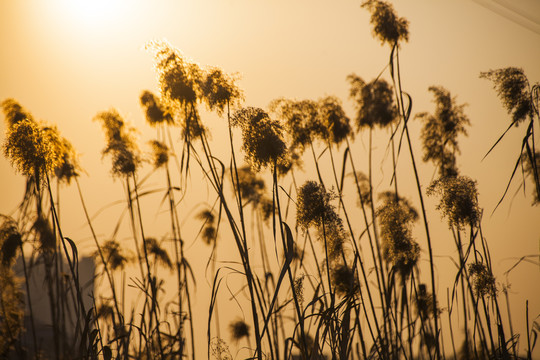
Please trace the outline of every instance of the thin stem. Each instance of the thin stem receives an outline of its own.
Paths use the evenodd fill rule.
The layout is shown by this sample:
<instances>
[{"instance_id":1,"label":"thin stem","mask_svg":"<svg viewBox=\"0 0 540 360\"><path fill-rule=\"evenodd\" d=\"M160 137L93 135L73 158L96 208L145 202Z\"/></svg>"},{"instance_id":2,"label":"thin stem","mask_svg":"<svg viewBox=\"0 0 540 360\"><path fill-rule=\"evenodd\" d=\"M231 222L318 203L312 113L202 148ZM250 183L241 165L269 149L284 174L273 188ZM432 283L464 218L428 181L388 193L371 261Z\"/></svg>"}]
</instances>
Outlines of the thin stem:
<instances>
[{"instance_id":1,"label":"thin stem","mask_svg":"<svg viewBox=\"0 0 540 360\"><path fill-rule=\"evenodd\" d=\"M398 98L400 99L400 112L403 122L403 126L406 136L413 169L419 197L426 236L428 247L432 291L433 299L433 314L435 326L436 348L436 353L437 359L440 359L439 336L439 326L437 306L437 300L434 269L433 252L429 227L427 220L425 206L417 168L407 123L408 119L406 118L403 100L403 92L401 83L399 54L399 48L396 43L395 48L396 56L397 82L398 88L396 88L396 80L393 73L392 79L394 83L394 87L399 94ZM391 66L394 66L393 61Z\"/></svg>"}]
</instances>

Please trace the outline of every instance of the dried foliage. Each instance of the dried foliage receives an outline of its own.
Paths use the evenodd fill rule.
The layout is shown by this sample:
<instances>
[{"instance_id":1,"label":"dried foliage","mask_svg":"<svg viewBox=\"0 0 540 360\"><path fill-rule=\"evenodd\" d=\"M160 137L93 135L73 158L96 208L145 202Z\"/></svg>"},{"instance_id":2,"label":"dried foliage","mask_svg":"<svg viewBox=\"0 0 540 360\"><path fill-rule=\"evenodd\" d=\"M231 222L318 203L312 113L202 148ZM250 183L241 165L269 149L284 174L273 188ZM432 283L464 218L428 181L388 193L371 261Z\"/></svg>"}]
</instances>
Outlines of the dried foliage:
<instances>
[{"instance_id":1,"label":"dried foliage","mask_svg":"<svg viewBox=\"0 0 540 360\"><path fill-rule=\"evenodd\" d=\"M15 220L9 217L2 217L2 223L0 226L0 265L7 268L12 266L15 261L17 257L17 252L22 245L22 237L17 227Z\"/></svg>"},{"instance_id":2,"label":"dried foliage","mask_svg":"<svg viewBox=\"0 0 540 360\"><path fill-rule=\"evenodd\" d=\"M203 221L202 229L201 232L201 236L205 244L210 245L215 244L217 237L218 233L215 225L216 217L214 213L211 209L205 209L198 213L197 218Z\"/></svg>"},{"instance_id":3,"label":"dried foliage","mask_svg":"<svg viewBox=\"0 0 540 360\"><path fill-rule=\"evenodd\" d=\"M153 139L150 143L152 150L152 163L155 169L159 168L164 167L168 164L169 158L169 149L167 145L161 142Z\"/></svg>"},{"instance_id":4,"label":"dried foliage","mask_svg":"<svg viewBox=\"0 0 540 360\"><path fill-rule=\"evenodd\" d=\"M399 199L396 201L395 196L385 197L383 204L377 208L377 217L379 221L380 230L380 234L382 241L382 249L385 260L394 265L395 267L403 277L407 277L416 265L419 259L420 253L420 248L418 244L412 237L412 227L418 216L415 210L404 200Z\"/></svg>"},{"instance_id":5,"label":"dried foliage","mask_svg":"<svg viewBox=\"0 0 540 360\"><path fill-rule=\"evenodd\" d=\"M120 270L124 269L126 265L130 260L130 256L122 249L121 244L114 240L108 240L101 245L101 251L105 259L107 266L112 270ZM99 251L94 251L93 255L96 260L99 256Z\"/></svg>"},{"instance_id":6,"label":"dried foliage","mask_svg":"<svg viewBox=\"0 0 540 360\"><path fill-rule=\"evenodd\" d=\"M111 154L112 160L112 175L116 177L124 177L135 173L141 164L139 151L134 138L135 129L128 127L123 119L116 109L112 109L107 111L101 112L94 117L94 121L100 121L106 137L106 146L103 151L103 155Z\"/></svg>"},{"instance_id":7,"label":"dried foliage","mask_svg":"<svg viewBox=\"0 0 540 360\"><path fill-rule=\"evenodd\" d=\"M266 112L259 108L248 107L237 111L231 119L231 125L242 129L243 147L247 161L255 171L259 171L261 168L270 167L276 163L279 164L285 161L287 151L285 143L283 139L283 130L280 124L276 121L272 120Z\"/></svg>"},{"instance_id":8,"label":"dried foliage","mask_svg":"<svg viewBox=\"0 0 540 360\"><path fill-rule=\"evenodd\" d=\"M540 171L540 153L538 150L533 156L535 160L531 161L531 157L527 154L522 154L521 159L523 165L523 169L525 176L532 179L533 183L535 182L535 178ZM540 204L540 192L537 187L533 192L533 205L537 205Z\"/></svg>"},{"instance_id":9,"label":"dried foliage","mask_svg":"<svg viewBox=\"0 0 540 360\"><path fill-rule=\"evenodd\" d=\"M528 79L524 73L523 69L514 67L499 69L481 73L479 77L491 80L497 93L508 113L512 113L512 122L516 125L524 121L533 117L533 105L530 93L530 87Z\"/></svg>"},{"instance_id":10,"label":"dried foliage","mask_svg":"<svg viewBox=\"0 0 540 360\"><path fill-rule=\"evenodd\" d=\"M373 27L373 34L380 40L382 44L386 43L392 47L401 41L407 42L409 37L408 26L408 21L404 18L398 17L394 10L393 5L385 1L373 0L363 2L362 6L370 11L371 15L371 19L370 21Z\"/></svg>"},{"instance_id":11,"label":"dried foliage","mask_svg":"<svg viewBox=\"0 0 540 360\"><path fill-rule=\"evenodd\" d=\"M304 299L304 283L305 275L302 275L295 278L293 285L293 290L296 297L300 305L303 305Z\"/></svg>"},{"instance_id":12,"label":"dried foliage","mask_svg":"<svg viewBox=\"0 0 540 360\"><path fill-rule=\"evenodd\" d=\"M438 168L441 177L458 176L458 169L456 163L456 154L460 154L457 138L459 134L467 135L465 126L470 124L469 118L465 115L463 109L466 105L457 105L455 97L451 97L450 92L442 87L437 87L433 86L428 89L433 93L436 109L434 114L422 113L415 115L423 121L423 126L421 134L424 155L423 161L432 161Z\"/></svg>"},{"instance_id":13,"label":"dried foliage","mask_svg":"<svg viewBox=\"0 0 540 360\"><path fill-rule=\"evenodd\" d=\"M266 186L264 180L254 172L252 170L250 166L245 166L237 169L238 179L238 183L237 185L241 195L244 204L252 203L256 208L261 201L264 195L266 190Z\"/></svg>"},{"instance_id":14,"label":"dried foliage","mask_svg":"<svg viewBox=\"0 0 540 360\"><path fill-rule=\"evenodd\" d=\"M142 107L145 112L145 116L146 120L149 125L154 127L160 124L172 124L174 121L172 110L165 105L160 99L151 92L146 90L141 93L140 98L140 103Z\"/></svg>"},{"instance_id":15,"label":"dried foliage","mask_svg":"<svg viewBox=\"0 0 540 360\"><path fill-rule=\"evenodd\" d=\"M238 81L238 75L229 75L223 72L223 70L217 67L209 67L203 71L200 85L202 98L210 110L216 110L219 115L222 115L227 106L234 107L240 104L243 98L242 92L235 83Z\"/></svg>"},{"instance_id":16,"label":"dried foliage","mask_svg":"<svg viewBox=\"0 0 540 360\"><path fill-rule=\"evenodd\" d=\"M19 282L15 276L11 268L0 265L0 353L0 357L7 358L10 351L15 348L20 334L24 331L24 310L23 293L20 289Z\"/></svg>"},{"instance_id":17,"label":"dried foliage","mask_svg":"<svg viewBox=\"0 0 540 360\"><path fill-rule=\"evenodd\" d=\"M225 341L220 338L216 338L212 340L211 345L211 350L213 358L217 360L232 360L233 358L231 354L230 353L229 348Z\"/></svg>"},{"instance_id":18,"label":"dried foliage","mask_svg":"<svg viewBox=\"0 0 540 360\"><path fill-rule=\"evenodd\" d=\"M428 292L425 284L419 284L418 286L417 295L415 300L416 310L418 315L423 319L427 319L433 315L433 303L434 299L432 294Z\"/></svg>"},{"instance_id":19,"label":"dried foliage","mask_svg":"<svg viewBox=\"0 0 540 360\"><path fill-rule=\"evenodd\" d=\"M318 232L318 238L325 245L329 260L336 260L343 252L343 245L347 235L343 226L343 222L330 201L337 196L332 192L327 192L323 186L313 181L308 181L298 189L296 219L298 225L307 230L310 227L315 227Z\"/></svg>"},{"instance_id":20,"label":"dried foliage","mask_svg":"<svg viewBox=\"0 0 540 360\"><path fill-rule=\"evenodd\" d=\"M37 242L38 249L43 253L50 254L55 251L56 243L57 240L54 232L48 220L42 216L39 216L33 224L32 228L35 234Z\"/></svg>"},{"instance_id":21,"label":"dried foliage","mask_svg":"<svg viewBox=\"0 0 540 360\"><path fill-rule=\"evenodd\" d=\"M460 230L467 226L476 227L480 218L481 212L478 203L478 195L476 187L476 182L468 177L464 176L459 176L455 177L449 177L437 179L427 188L427 195L438 195L441 199L436 208L442 212L442 216L447 218L449 226L453 226Z\"/></svg>"},{"instance_id":22,"label":"dried foliage","mask_svg":"<svg viewBox=\"0 0 540 360\"><path fill-rule=\"evenodd\" d=\"M327 192L323 186L314 181L308 181L298 189L297 206L297 223L304 228L315 226L315 227L319 226L323 220L332 217L335 212L334 208L329 202L336 197L332 192Z\"/></svg>"},{"instance_id":23,"label":"dried foliage","mask_svg":"<svg viewBox=\"0 0 540 360\"><path fill-rule=\"evenodd\" d=\"M28 120L32 122L36 122L33 117L31 113L29 112L23 107L14 99L10 98L2 101L1 106L4 113L7 127L10 128L22 120Z\"/></svg>"},{"instance_id":24,"label":"dried foliage","mask_svg":"<svg viewBox=\"0 0 540 360\"><path fill-rule=\"evenodd\" d=\"M419 271L420 247L412 233L419 214L408 199L398 196L398 165L393 162L395 190L381 193L376 211L372 192L375 185L371 162L371 136L369 154L369 177L356 170L353 154L360 150L347 141L355 137L340 99L330 95L315 101L276 99L269 106L279 123L261 108L246 107L229 114L241 104L243 94L237 85L238 75L229 75L217 67L203 67L186 58L179 50L162 41L146 45L154 53L160 94L143 91L139 99L148 124L156 129L159 140L150 141L153 169L166 167L166 189L149 189L147 179L164 172L152 171L140 181L134 175L143 166L135 140L135 132L115 109L98 113L95 118L103 127L106 143L103 155L111 155L113 176L126 178L127 211L137 256L131 256L126 246L116 241L122 224L119 220L112 239L103 243L86 215L97 250L92 255L102 263L100 279L109 281L110 292L96 297L93 310L84 309L77 277L77 244L63 235L51 187L35 188L39 175L55 172L58 182L68 183L81 172L73 146L53 126L43 125L13 99L2 101L7 127L4 153L18 170L29 177L24 199L19 208L21 222L5 217L0 228L0 359L12 354L16 344L21 355L25 355L20 340L24 310L21 285L11 269L18 255L27 248L45 262L47 294L51 303L56 358L106 359L119 358L164 359L196 357L201 314L193 312L197 280L204 276L212 288L207 319L207 357L233 359L226 343L211 333L220 323L218 307L226 290L242 310L242 318L228 324L232 341L246 340L248 346L234 356L251 358L364 359L440 359L444 325L440 322L431 241L422 190L406 122L398 149L387 147L396 161L404 138L408 143L419 193L430 260L432 289L430 294ZM472 354L468 335L474 333L480 341L479 357L506 358L516 335L507 340L497 300L482 308L478 306L481 296L497 297L497 289L485 240L480 229L481 214L475 180L459 175L456 159L459 150L457 138L469 123L463 109L444 87L430 87L436 106L434 114L418 114L424 123L422 134L425 161L433 161L441 175L426 191L441 198L437 207L447 219L458 246L459 262L455 285L462 284L461 295L451 300L464 308L465 358ZM368 83L354 73L348 77L357 130L390 127L399 119L393 87L380 77ZM195 170L189 166L190 155L200 167L202 177L217 194L215 203L191 216L200 227L195 236L211 247L204 275L187 260L191 249L184 241L197 227L181 232L189 218L180 219ZM408 21L397 16L392 5L384 1L368 0L361 5L370 11L375 37L392 47L390 70L396 94L404 94L399 73L399 45L408 40ZM529 85L521 70L510 68L481 74L492 81L516 124L534 116L535 110ZM198 111L202 105L222 116L226 111L230 126L240 128L247 166L238 166L233 156L229 168L209 140L209 132ZM161 204L169 204L167 219L171 227L160 240L145 236L142 199L162 191ZM535 151L533 130L529 130L520 159L524 174L538 182L539 153ZM308 181L298 188L293 169L301 167L304 149L310 146L320 182ZM130 309L118 279L131 259L139 265L140 274L130 278L129 286L141 295ZM68 297L72 297L78 315L73 345L61 337L68 322L62 312ZM346 199L345 175L353 171L361 205L352 210L354 199ZM181 158L172 150L175 146L169 131L175 126L183 134ZM226 248L236 244L239 259L227 259L216 244L220 235ZM348 146L342 154L341 183L332 151L346 140ZM471 245L464 257L460 231L471 226ZM274 173L271 197L260 171L266 167ZM340 193L338 206L332 204L338 196L323 184L332 174ZM69 257L71 276L61 271L62 246ZM230 173L236 198L224 187L225 172ZM169 173L169 157L177 157L178 173ZM499 348L488 343L486 327L491 338L498 336ZM163 276L164 268L176 271L172 281ZM497 335L493 335L490 319L497 319ZM231 155L235 156L232 131L229 127ZM244 303L249 305L252 314L244 314ZM296 216L295 232L288 225ZM177 286L173 293L166 287L173 283ZM78 296L65 296L75 289ZM476 312L468 312L473 302ZM314 247L314 238L322 247Z\"/></svg>"},{"instance_id":25,"label":"dried foliage","mask_svg":"<svg viewBox=\"0 0 540 360\"><path fill-rule=\"evenodd\" d=\"M35 175L39 176L50 173L58 166L62 155L59 150L51 141L50 135L38 124L32 120L22 119L16 123L7 130L6 137L3 146L4 155L8 158L17 171L26 176L31 176Z\"/></svg>"},{"instance_id":26,"label":"dried foliage","mask_svg":"<svg viewBox=\"0 0 540 360\"><path fill-rule=\"evenodd\" d=\"M260 209L263 221L268 222L272 217L275 213L275 209L274 202L271 198L265 196L264 195L260 201L259 208Z\"/></svg>"},{"instance_id":27,"label":"dried foliage","mask_svg":"<svg viewBox=\"0 0 540 360\"><path fill-rule=\"evenodd\" d=\"M476 295L482 297L487 295L493 297L496 295L497 291L496 283L495 282L495 278L489 269L483 264L479 262L475 262L477 263L469 264L469 272L473 279L473 284Z\"/></svg>"},{"instance_id":28,"label":"dried foliage","mask_svg":"<svg viewBox=\"0 0 540 360\"><path fill-rule=\"evenodd\" d=\"M378 126L382 128L387 126L397 119L398 111L394 103L392 87L383 79L377 79L367 84L361 77L351 73L347 78L350 84L350 96L357 110L356 119L357 130L360 130L365 127L372 127Z\"/></svg>"},{"instance_id":29,"label":"dried foliage","mask_svg":"<svg viewBox=\"0 0 540 360\"><path fill-rule=\"evenodd\" d=\"M250 327L245 321L241 320L235 320L229 324L230 331L232 340L238 341L245 337L249 338L250 334Z\"/></svg>"},{"instance_id":30,"label":"dried foliage","mask_svg":"<svg viewBox=\"0 0 540 360\"><path fill-rule=\"evenodd\" d=\"M182 108L196 102L198 94L200 94L199 84L201 83L202 70L199 66L188 59L178 50L165 41L153 41L146 44L146 49L153 53L155 61L155 67L158 77L158 82L161 94L164 98Z\"/></svg>"},{"instance_id":31,"label":"dried foliage","mask_svg":"<svg viewBox=\"0 0 540 360\"><path fill-rule=\"evenodd\" d=\"M346 137L353 134L349 123L350 121L342 107L341 102L339 99L333 96L329 96L319 100L318 105L318 111L319 123L321 124L324 131L321 135L322 138L325 142L338 145L346 139Z\"/></svg>"},{"instance_id":32,"label":"dried foliage","mask_svg":"<svg viewBox=\"0 0 540 360\"><path fill-rule=\"evenodd\" d=\"M342 296L352 296L359 291L359 281L356 275L353 271L348 265L344 264L336 264L331 270L332 280L336 293Z\"/></svg>"},{"instance_id":33,"label":"dried foliage","mask_svg":"<svg viewBox=\"0 0 540 360\"><path fill-rule=\"evenodd\" d=\"M283 122L286 133L290 138L290 149L298 149L300 156L303 152L305 147L312 143L316 135L324 132L323 127L318 116L318 105L315 101L307 100L296 101L282 98L271 101L269 109L276 114L279 120Z\"/></svg>"},{"instance_id":34,"label":"dried foliage","mask_svg":"<svg viewBox=\"0 0 540 360\"><path fill-rule=\"evenodd\" d=\"M144 239L144 246L146 247L146 251L148 255L153 257L154 259L153 263L160 263L166 267L172 270L172 263L168 254L166 251L156 239L152 237Z\"/></svg>"}]
</instances>

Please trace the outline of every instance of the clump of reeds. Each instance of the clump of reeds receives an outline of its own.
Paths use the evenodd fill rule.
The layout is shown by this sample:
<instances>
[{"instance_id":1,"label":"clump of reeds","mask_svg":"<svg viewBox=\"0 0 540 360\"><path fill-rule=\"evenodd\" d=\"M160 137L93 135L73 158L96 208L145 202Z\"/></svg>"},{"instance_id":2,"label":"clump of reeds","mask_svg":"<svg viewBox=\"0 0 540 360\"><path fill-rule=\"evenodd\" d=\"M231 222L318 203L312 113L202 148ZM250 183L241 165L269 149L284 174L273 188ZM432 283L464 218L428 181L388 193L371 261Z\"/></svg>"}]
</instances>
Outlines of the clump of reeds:
<instances>
[{"instance_id":1,"label":"clump of reeds","mask_svg":"<svg viewBox=\"0 0 540 360\"><path fill-rule=\"evenodd\" d=\"M423 122L420 138L424 162L432 162L439 174L427 189L422 186L409 129L412 99L401 80L399 49L409 38L408 20L397 15L392 5L386 1L368 0L361 5L370 12L374 37L391 47L388 80L381 74L369 83L354 73L347 78L356 112L352 124L340 99L332 95L313 100L279 99L272 101L268 110L242 105L243 94L237 85L238 78L217 67L196 64L167 42L157 41L146 45L154 54L159 94L144 90L139 99L147 125L157 132L149 154L143 154L136 142L135 131L115 108L98 113L94 119L101 123L105 136L103 155L111 157L113 178L123 180L131 246L119 238L120 219L110 238L99 238L83 201L86 219L95 245L93 256L107 285L94 300L94 309L85 309L78 280L76 243L63 236L52 188L51 177L68 186L74 179L83 200L77 177L82 173L74 147L52 126L39 122L13 98L2 102L7 128L3 151L18 172L27 177L28 184L19 220L4 218L0 230L0 356L24 353L21 342L24 297L11 268L18 255L22 258L27 289L30 269L25 262L28 248L44 260L56 358L194 358L198 350L195 328L202 323L200 312L193 313L196 280L184 246L189 239L195 248L203 243L211 247L206 272L213 281L206 324L207 357L232 359L229 347L220 337L222 320L237 314L219 312L224 298L224 280L232 274L242 280L226 285L243 316L227 322L231 340L252 358L353 359L446 359L444 341L450 338L455 356L466 358L517 358L516 336L510 326L510 337L499 308L497 284L487 243L482 234L482 215L476 182L458 171L458 136L467 134L465 108L443 87L433 86L428 89L434 96L435 112L415 115ZM540 189L538 177L539 157L534 144L534 119L538 117L538 85L531 86L521 69L507 68L481 74L494 82L495 89L516 125L530 121L518 162ZM448 309L441 308L434 269L434 253L423 195L437 196L439 210L446 219L457 249L456 276ZM195 213L197 234L182 230L187 222L182 217L186 194L199 185L189 182L195 172L214 190L215 200ZM375 196L376 184L385 182L373 170L373 132L388 131L392 189ZM203 106L227 120L230 154L215 151L210 140L210 130L198 107ZM142 197L149 198L157 193L161 214L167 214L168 226L155 236L148 235ZM70 294L76 306L75 339L62 338L67 324L65 298ZM317 181L296 182L301 173L305 150L310 150ZM139 296L132 304L125 297L125 269L133 263L140 272L128 284ZM419 198L410 200L400 185L403 176L414 176ZM464 333L463 347L456 349L452 327L457 307ZM360 152L352 141L369 132L368 154ZM407 146L411 161L409 171L398 165L402 146ZM150 176L162 176L163 187L142 190ZM245 163L238 162L234 138L240 132ZM218 246L235 246L234 260L217 253ZM426 249L429 259L430 275L421 274L420 263ZM60 258L69 260L70 276L61 270ZM356 164L358 158L367 157L365 173ZM35 358L39 357L39 348L32 322ZM425 233L413 231L420 219ZM164 269L176 273L169 281ZM447 312L449 325L440 319ZM180 152L175 148L180 137Z\"/></svg>"}]
</instances>

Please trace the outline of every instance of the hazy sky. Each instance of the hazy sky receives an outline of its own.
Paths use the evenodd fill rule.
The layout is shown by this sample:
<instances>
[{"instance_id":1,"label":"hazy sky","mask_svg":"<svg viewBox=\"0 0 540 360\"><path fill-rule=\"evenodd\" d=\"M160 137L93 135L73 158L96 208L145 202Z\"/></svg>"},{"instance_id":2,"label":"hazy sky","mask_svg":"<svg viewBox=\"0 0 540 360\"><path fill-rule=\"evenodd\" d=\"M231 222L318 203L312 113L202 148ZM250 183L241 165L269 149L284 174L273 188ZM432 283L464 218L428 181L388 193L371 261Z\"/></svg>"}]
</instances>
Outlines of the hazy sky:
<instances>
[{"instance_id":1,"label":"hazy sky","mask_svg":"<svg viewBox=\"0 0 540 360\"><path fill-rule=\"evenodd\" d=\"M81 179L92 214L120 195L121 185L110 180L108 160L101 160L101 151L104 146L100 125L91 120L97 112L115 107L140 130L142 139L155 135L145 124L138 98L143 89L158 91L151 55L143 49L145 42L154 39L165 39L199 64L217 65L229 72L240 72L247 105L265 108L271 100L281 96L300 99L316 99L325 95L335 95L342 99L351 118L354 112L348 97L347 75L354 72L368 81L377 76L388 63L389 49L372 38L368 12L360 7L360 1L296 0L91 0L1 0L0 8L0 99L15 98L39 119L57 124L60 132L76 146L86 173ZM468 138L461 138L461 172L478 181L481 205L485 210L483 228L490 244L498 279L504 280L503 274L520 256L540 253L540 207L531 207L531 184L512 199L522 177L517 177L508 197L495 214L490 215L504 190L519 152L525 128L514 128L489 157L482 161L483 156L509 124L510 117L502 107L489 81L478 78L480 72L509 66L522 67L531 82L540 81L540 2L533 0L508 1L468 0L409 0L395 3L396 11L410 21L410 41L401 48L403 88L413 97L413 113L433 110L428 86L442 85L456 95L458 103L467 103L466 112L471 121ZM524 313L526 298L531 302L531 317L540 313L540 269L525 262L510 275L514 305L520 316ZM0 161L0 213L11 213L22 198L25 184L3 157ZM74 233L86 231L79 203L74 191L67 189L63 209ZM451 239L445 225L433 211L429 220L444 242ZM424 187L433 178L433 166L424 164L421 168ZM412 121L411 132L419 145L419 124ZM416 202L417 196L412 186L407 195ZM6 127L2 121L0 140ZM220 121L213 115L209 123ZM418 161L421 156L420 149L416 148ZM91 246L81 248L91 252Z\"/></svg>"}]
</instances>

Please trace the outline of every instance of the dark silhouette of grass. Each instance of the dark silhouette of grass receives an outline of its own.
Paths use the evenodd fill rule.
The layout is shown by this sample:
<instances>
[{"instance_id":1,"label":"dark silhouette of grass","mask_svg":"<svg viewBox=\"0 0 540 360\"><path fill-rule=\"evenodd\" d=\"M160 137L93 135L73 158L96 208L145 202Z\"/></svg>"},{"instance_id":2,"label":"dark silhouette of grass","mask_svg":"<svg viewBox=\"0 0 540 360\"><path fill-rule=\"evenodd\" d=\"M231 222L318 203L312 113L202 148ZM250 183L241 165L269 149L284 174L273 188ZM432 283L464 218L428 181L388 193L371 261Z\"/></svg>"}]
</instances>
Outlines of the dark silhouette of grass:
<instances>
[{"instance_id":1,"label":"dark silhouette of grass","mask_svg":"<svg viewBox=\"0 0 540 360\"><path fill-rule=\"evenodd\" d=\"M244 105L236 77L215 66L201 67L165 41L147 44L154 57L160 96L144 90L139 99L147 124L157 133L147 157L139 148L134 131L115 108L98 113L94 119L102 124L105 136L104 154L112 160L111 174L125 190L124 208L110 239L97 235L78 178L82 172L73 146L52 126L38 122L13 98L2 101L7 127L3 153L28 182L15 218L2 217L0 228L0 357L108 359L168 359L195 358L203 341L196 338L196 323L206 323L207 358L228 359L233 358L221 332L228 328L232 342L252 359L427 359L460 358L467 359L518 358L519 335L503 320L490 252L482 231L482 211L475 180L460 174L458 136L466 133L469 122L464 110L443 86L429 87L435 99L435 112L417 114L424 124L419 137L423 150L423 161L435 164L439 176L427 187L421 184L409 126L413 103L402 82L399 54L409 36L407 19L398 16L388 2L371 0L361 5L370 12L374 37L390 47L390 62L371 83L354 74L347 78L356 110L353 127L339 99L333 96L301 101L279 98L271 102L268 110ZM538 157L534 135L536 119L539 126L538 85L531 86L521 69L507 68L481 74L494 82L495 90L512 116L512 125L528 124L513 177L519 165L535 184L535 203L540 196ZM59 213L61 184L69 186L74 179L92 238L101 292L94 294L92 309L86 307L78 269L79 254L75 242L63 234ZM456 248L454 284L437 284L434 268L434 249L424 195L438 197L437 209L446 217ZM211 289L206 322L194 313L195 288L200 277L191 267L181 227L186 220L196 224L195 246L211 246L206 269ZM36 330L29 284L35 260L43 261L53 343L49 354L42 354ZM381 130L389 133L387 150L392 154L392 190L375 194L376 175L373 170L373 135ZM216 198L194 216L181 217L187 194L196 190L190 180L193 173L200 174ZM230 154L216 153L211 140L211 131L198 109L203 104L226 123ZM162 234L147 234L145 199L157 198L169 222ZM419 211L399 187L400 179L412 174L417 187ZM227 290L239 313L236 320L225 325L219 304L227 298ZM24 303L28 304L33 349L22 347ZM527 304L527 357L531 359L539 323L530 324ZM127 284L137 295L132 303L126 297L125 267L133 264L139 271ZM218 261L218 245L233 246L237 258L227 263ZM303 160L312 161L315 170L302 185L296 182ZM12 270L15 258L22 258L26 298ZM353 148L355 135L364 132L370 137L366 155ZM129 223L131 246L117 237L125 214ZM399 160L403 145L410 154L410 174L404 174ZM422 250L428 250L429 280L419 272ZM455 341L456 317L465 334L462 345ZM420 219L424 227L423 239L415 238L413 228ZM441 307L439 288L447 287L447 309ZM161 187L149 188L147 179L159 176ZM230 274L240 278L234 291L227 281ZM235 149L234 136L242 136L242 149ZM361 156L367 157L367 170L358 166ZM165 290L173 285L175 294L168 298ZM452 347L452 355L444 352L448 339ZM443 327L443 314L446 310L449 324ZM70 325L75 329L71 338L66 331ZM419 240L425 240L428 249L421 249ZM245 165L238 159L239 150L244 155ZM247 310L239 293L247 297ZM58 184L54 200L53 180ZM173 140L179 132L181 145Z\"/></svg>"}]
</instances>

